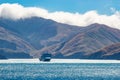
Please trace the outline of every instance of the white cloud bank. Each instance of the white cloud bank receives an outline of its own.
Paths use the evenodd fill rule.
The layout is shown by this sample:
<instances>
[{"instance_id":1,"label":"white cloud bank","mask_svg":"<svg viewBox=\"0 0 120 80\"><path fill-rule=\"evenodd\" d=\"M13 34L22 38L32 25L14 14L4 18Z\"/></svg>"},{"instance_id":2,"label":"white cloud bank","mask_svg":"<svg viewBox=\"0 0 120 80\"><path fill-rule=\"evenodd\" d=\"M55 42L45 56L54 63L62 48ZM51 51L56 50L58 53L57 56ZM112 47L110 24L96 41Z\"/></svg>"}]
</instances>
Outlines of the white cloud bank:
<instances>
[{"instance_id":1,"label":"white cloud bank","mask_svg":"<svg viewBox=\"0 0 120 80\"><path fill-rule=\"evenodd\" d=\"M109 16L107 15L101 15L96 12L98 11L89 11L84 14L76 13L72 13L60 11L53 12L49 12L46 10L41 8L35 7L25 7L19 4L14 4L4 3L6 4L1 4L0 7L0 17L7 18L9 18L15 20L22 18L24 19L25 18L29 18L34 16L38 17L42 17L47 19L51 19L58 22L62 23L71 24L69 25L85 26L89 25L93 23L97 23L104 24L110 26L114 28L120 29L120 12L116 11L114 11L114 14ZM112 10L114 9L112 8L111 8Z\"/></svg>"}]
</instances>

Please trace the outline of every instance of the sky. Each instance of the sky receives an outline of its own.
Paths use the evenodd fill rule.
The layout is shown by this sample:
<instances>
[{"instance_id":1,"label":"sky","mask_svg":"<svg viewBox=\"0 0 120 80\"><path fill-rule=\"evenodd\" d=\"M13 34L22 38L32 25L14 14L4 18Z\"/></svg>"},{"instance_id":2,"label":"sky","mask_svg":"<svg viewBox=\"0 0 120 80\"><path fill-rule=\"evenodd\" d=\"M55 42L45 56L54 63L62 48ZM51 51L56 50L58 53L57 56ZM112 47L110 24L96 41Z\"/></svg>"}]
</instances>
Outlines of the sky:
<instances>
[{"instance_id":1,"label":"sky","mask_svg":"<svg viewBox=\"0 0 120 80\"><path fill-rule=\"evenodd\" d=\"M120 0L0 0L0 4L5 3L18 3L24 6L34 6L43 8L49 10L50 12L57 11L62 11L76 13L74 12L84 13L88 11L95 10L97 10L99 14L105 14L109 15L113 14L113 11L110 9L113 8L117 10L120 10Z\"/></svg>"},{"instance_id":2,"label":"sky","mask_svg":"<svg viewBox=\"0 0 120 80\"><path fill-rule=\"evenodd\" d=\"M53 20L57 22L73 25L80 26L87 26L94 23L104 24L114 28L120 29L120 0L0 0L0 17L7 18L11 19L16 20L23 18L40 17L47 19L49 19Z\"/></svg>"}]
</instances>

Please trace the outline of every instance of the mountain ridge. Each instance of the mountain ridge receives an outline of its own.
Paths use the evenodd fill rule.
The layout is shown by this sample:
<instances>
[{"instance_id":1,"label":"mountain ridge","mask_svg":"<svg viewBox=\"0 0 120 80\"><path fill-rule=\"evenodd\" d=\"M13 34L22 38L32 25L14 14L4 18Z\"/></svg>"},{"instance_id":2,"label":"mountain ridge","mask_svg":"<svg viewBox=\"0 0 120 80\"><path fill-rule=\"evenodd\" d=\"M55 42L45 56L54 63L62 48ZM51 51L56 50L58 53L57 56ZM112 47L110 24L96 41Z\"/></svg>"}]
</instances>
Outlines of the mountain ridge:
<instances>
[{"instance_id":1,"label":"mountain ridge","mask_svg":"<svg viewBox=\"0 0 120 80\"><path fill-rule=\"evenodd\" d=\"M8 19L9 20L1 18L0 19L0 43L4 43L4 44L0 46L4 48L4 49L0 48L5 51L5 49L7 50L12 50L13 52L22 53L29 54L24 56L28 57L31 58L31 57L35 58L39 58L40 57L42 53L47 52L51 53L55 58L84 58L82 59L87 58L89 59L91 55L90 54L94 53L97 51L101 50L101 49L110 45L119 43L120 41L120 30L112 28L106 25L102 24L95 23L87 26L85 27L75 26L64 24L58 23L49 19L39 18L35 17L31 17L33 18L22 19L15 21ZM18 48L18 46L20 47L21 45L21 48ZM15 53L16 55L17 58L17 54ZM8 35L7 36L7 37L4 36ZM7 47L4 46L6 45ZM94 58L95 60L95 55ZM12 49L13 46L13 50Z\"/></svg>"}]
</instances>

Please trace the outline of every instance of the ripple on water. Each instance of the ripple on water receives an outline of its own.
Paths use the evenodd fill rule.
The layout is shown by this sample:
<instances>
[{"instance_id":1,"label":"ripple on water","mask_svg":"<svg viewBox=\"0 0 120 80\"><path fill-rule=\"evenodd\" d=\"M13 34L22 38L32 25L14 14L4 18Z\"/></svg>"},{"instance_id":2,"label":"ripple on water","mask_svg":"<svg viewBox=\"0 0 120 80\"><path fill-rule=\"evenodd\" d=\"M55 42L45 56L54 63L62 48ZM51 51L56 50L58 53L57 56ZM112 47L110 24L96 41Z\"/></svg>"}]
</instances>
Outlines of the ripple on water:
<instances>
[{"instance_id":1,"label":"ripple on water","mask_svg":"<svg viewBox=\"0 0 120 80\"><path fill-rule=\"evenodd\" d=\"M43 64L39 63L41 64L37 63L36 64L28 63L30 64L21 63L23 64L19 63L10 63L12 64L8 63L10 64L0 64L0 80L3 79L22 79L27 80L31 79L40 80L40 79L45 80L53 79L60 80L65 80L65 79L69 80L73 79L78 80L116 80L120 79L120 64L116 63L118 64L82 64L78 63L74 64L56 63L55 65L55 63L49 64L50 63L46 64L42 63Z\"/></svg>"}]
</instances>

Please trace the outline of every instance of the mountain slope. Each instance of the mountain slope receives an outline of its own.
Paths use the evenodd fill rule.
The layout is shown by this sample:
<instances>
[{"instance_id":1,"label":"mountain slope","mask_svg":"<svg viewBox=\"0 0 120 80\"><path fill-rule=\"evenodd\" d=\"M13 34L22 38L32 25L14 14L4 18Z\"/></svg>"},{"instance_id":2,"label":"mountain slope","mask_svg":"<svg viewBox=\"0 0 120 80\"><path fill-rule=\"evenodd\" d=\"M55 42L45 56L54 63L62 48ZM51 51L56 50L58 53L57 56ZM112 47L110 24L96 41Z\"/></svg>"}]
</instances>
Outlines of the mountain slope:
<instances>
[{"instance_id":1,"label":"mountain slope","mask_svg":"<svg viewBox=\"0 0 120 80\"><path fill-rule=\"evenodd\" d=\"M109 46L103 48L95 52L88 55L86 56L92 59L120 59L120 43L115 43L117 44L113 44Z\"/></svg>"},{"instance_id":2,"label":"mountain slope","mask_svg":"<svg viewBox=\"0 0 120 80\"><path fill-rule=\"evenodd\" d=\"M5 56L1 55L0 54L0 59L7 59Z\"/></svg>"},{"instance_id":3,"label":"mountain slope","mask_svg":"<svg viewBox=\"0 0 120 80\"><path fill-rule=\"evenodd\" d=\"M33 18L20 19L15 21L10 19L6 19L0 18L0 25L9 30L18 34L19 34L20 37L28 42L33 45L33 47L37 48L35 49L40 49L44 47L45 46L49 46L55 43L59 43L58 42L69 40L68 39L78 33L81 28L74 26L58 23L54 21L47 19L40 18L36 17L31 17Z\"/></svg>"},{"instance_id":4,"label":"mountain slope","mask_svg":"<svg viewBox=\"0 0 120 80\"><path fill-rule=\"evenodd\" d=\"M26 53L28 53L32 51L33 50L35 49L28 43L22 39L20 38L14 33L2 27L0 27L0 54L6 57L7 58L13 58L12 56L10 57L10 54L13 54L14 56L14 57L19 58L19 56L18 57L19 54L16 54L19 53L23 53L21 54L20 55L23 55L24 55L23 57L25 57L25 55L24 54L26 54L28 58L29 56L30 58L29 54Z\"/></svg>"},{"instance_id":5,"label":"mountain slope","mask_svg":"<svg viewBox=\"0 0 120 80\"><path fill-rule=\"evenodd\" d=\"M58 54L58 53L62 55L67 58L86 58L86 56L90 54L95 52L96 51L100 50L102 48L113 44L118 43L120 42L120 30L114 29L109 27L105 25L99 24L94 24L90 25L86 27L81 30L80 31L78 34L69 40L67 41L63 44L60 43L55 45L44 48L41 50L37 52L42 53L46 51L52 53L57 57L56 54Z\"/></svg>"},{"instance_id":6,"label":"mountain slope","mask_svg":"<svg viewBox=\"0 0 120 80\"><path fill-rule=\"evenodd\" d=\"M107 26L98 24L94 24L87 26L85 32L82 32L78 34L66 43L62 49L61 48L61 53L67 56L68 55L72 55L72 54L80 52L80 53L84 53L84 55L86 55L95 51L109 45L120 42L120 31L116 29L111 28Z\"/></svg>"},{"instance_id":7,"label":"mountain slope","mask_svg":"<svg viewBox=\"0 0 120 80\"><path fill-rule=\"evenodd\" d=\"M39 58L41 54L45 52L49 52L49 53L53 54L53 57L62 58L91 58L90 56L103 48L104 48L113 44L115 44L120 43L120 30L118 30L102 24L93 24L85 27L81 27L64 24L58 23L54 21L48 19L33 17L31 18L22 19L16 20L6 19L0 18L0 45L1 43L0 48L1 52L5 54L8 58L11 57L16 57L23 56L30 57L30 56ZM99 57L99 53L95 55L97 56L91 56L95 58ZM108 58L106 57L101 57L104 58Z\"/></svg>"}]
</instances>

